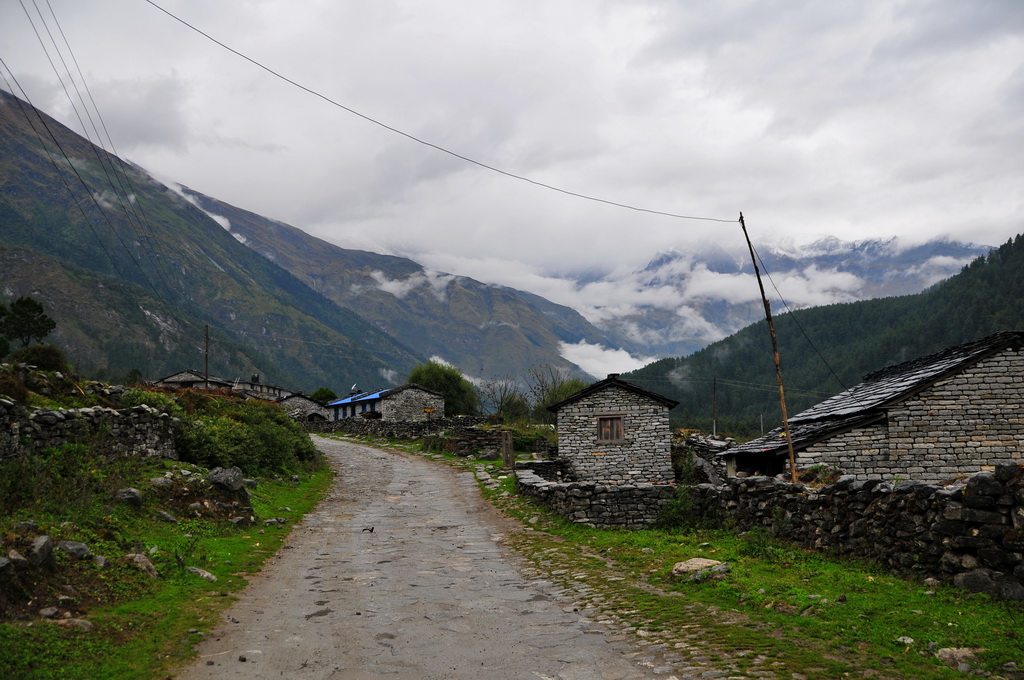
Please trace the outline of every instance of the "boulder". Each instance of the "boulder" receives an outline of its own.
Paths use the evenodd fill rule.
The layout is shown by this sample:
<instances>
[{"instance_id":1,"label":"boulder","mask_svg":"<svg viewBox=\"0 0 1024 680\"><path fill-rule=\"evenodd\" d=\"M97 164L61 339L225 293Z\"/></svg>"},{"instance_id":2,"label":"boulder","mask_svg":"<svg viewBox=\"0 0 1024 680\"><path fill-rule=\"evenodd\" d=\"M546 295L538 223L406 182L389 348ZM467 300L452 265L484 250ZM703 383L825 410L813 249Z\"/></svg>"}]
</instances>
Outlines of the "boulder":
<instances>
[{"instance_id":1,"label":"boulder","mask_svg":"<svg viewBox=\"0 0 1024 680\"><path fill-rule=\"evenodd\" d=\"M159 575L155 567L146 555L137 553L126 555L129 563L136 565L141 570L153 578L157 578Z\"/></svg>"},{"instance_id":2,"label":"boulder","mask_svg":"<svg viewBox=\"0 0 1024 680\"><path fill-rule=\"evenodd\" d=\"M723 564L721 561L704 558L691 558L691 559L675 564L672 570L672 576L676 578L688 577L703 570Z\"/></svg>"},{"instance_id":3,"label":"boulder","mask_svg":"<svg viewBox=\"0 0 1024 680\"><path fill-rule=\"evenodd\" d=\"M212 470L208 473L206 478L208 482L212 484L233 492L240 490L243 486L244 479L242 471L237 467L226 469L218 467Z\"/></svg>"},{"instance_id":4,"label":"boulder","mask_svg":"<svg viewBox=\"0 0 1024 680\"><path fill-rule=\"evenodd\" d=\"M40 567L52 564L54 544L48 535L36 537L33 541L27 557L32 566Z\"/></svg>"},{"instance_id":5,"label":"boulder","mask_svg":"<svg viewBox=\"0 0 1024 680\"><path fill-rule=\"evenodd\" d=\"M129 487L116 492L116 499L119 501L136 508L141 508L143 503L141 492L138 489Z\"/></svg>"},{"instance_id":6,"label":"boulder","mask_svg":"<svg viewBox=\"0 0 1024 680\"><path fill-rule=\"evenodd\" d=\"M68 540L62 540L57 543L56 547L70 556L75 559L87 559L93 556L91 551L87 545L81 542Z\"/></svg>"}]
</instances>

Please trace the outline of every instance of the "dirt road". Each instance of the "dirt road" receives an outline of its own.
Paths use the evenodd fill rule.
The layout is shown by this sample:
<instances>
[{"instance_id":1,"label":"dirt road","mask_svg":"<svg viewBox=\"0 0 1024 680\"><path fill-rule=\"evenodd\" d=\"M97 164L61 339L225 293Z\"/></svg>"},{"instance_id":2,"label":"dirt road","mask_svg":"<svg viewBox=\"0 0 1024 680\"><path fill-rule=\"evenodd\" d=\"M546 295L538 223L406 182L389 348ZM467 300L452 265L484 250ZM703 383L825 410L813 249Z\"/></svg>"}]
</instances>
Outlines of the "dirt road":
<instances>
[{"instance_id":1,"label":"dirt road","mask_svg":"<svg viewBox=\"0 0 1024 680\"><path fill-rule=\"evenodd\" d=\"M512 527L481 498L472 475L420 457L382 451L350 443L315 438L340 474L328 498L295 529L287 544L226 614L223 623L201 646L198 662L178 675L184 680L236 678L280 678L352 680L390 679L401 680L493 678L497 679L608 680L675 677L671 668L656 667L625 639L579 614L553 584L525 574L522 563L498 543L501 535Z\"/></svg>"}]
</instances>

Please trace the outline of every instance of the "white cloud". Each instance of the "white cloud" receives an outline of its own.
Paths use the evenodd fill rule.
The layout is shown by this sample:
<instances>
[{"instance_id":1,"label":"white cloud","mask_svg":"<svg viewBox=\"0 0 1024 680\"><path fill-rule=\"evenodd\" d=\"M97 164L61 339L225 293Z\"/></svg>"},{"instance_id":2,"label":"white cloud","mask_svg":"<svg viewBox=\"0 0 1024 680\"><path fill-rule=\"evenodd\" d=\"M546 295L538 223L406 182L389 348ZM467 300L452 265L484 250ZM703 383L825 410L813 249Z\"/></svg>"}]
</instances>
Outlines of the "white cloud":
<instances>
[{"instance_id":1,"label":"white cloud","mask_svg":"<svg viewBox=\"0 0 1024 680\"><path fill-rule=\"evenodd\" d=\"M577 343L559 343L559 350L562 357L578 366L583 370L597 379L611 373L625 373L642 367L651 362L652 358L635 357L625 350L617 349L610 349L602 345L581 341Z\"/></svg>"},{"instance_id":2,"label":"white cloud","mask_svg":"<svg viewBox=\"0 0 1024 680\"><path fill-rule=\"evenodd\" d=\"M1024 146L1024 3L964 2L679 3L674 0L531 3L527 11L519 0L362 3L313 3L176 0L168 9L245 54L360 113L486 164L575 192L656 210L734 220L743 210L754 243L829 233L848 240L896 236L903 248L940 235L998 245L1024 226L1024 156L1006 151ZM627 275L673 246L684 253L705 239L743 248L738 224L682 220L590 202L500 175L412 141L293 87L194 33L145 3L117 0L95 3L51 1L119 151L140 165L229 203L293 224L341 246L410 255L428 267L536 292L601 321L643 306L666 310L703 300L747 297L748 279L700 270L698 262L680 262L696 279L687 296ZM8 47L5 61L36 103L68 125L82 128L18 4L0 2L0 41ZM777 283L791 303L841 300L853 282L821 271L788 275ZM572 284L568 276L620 272L621 288ZM437 296L447 284L424 273ZM400 292L413 283L383 282Z\"/></svg>"}]
</instances>

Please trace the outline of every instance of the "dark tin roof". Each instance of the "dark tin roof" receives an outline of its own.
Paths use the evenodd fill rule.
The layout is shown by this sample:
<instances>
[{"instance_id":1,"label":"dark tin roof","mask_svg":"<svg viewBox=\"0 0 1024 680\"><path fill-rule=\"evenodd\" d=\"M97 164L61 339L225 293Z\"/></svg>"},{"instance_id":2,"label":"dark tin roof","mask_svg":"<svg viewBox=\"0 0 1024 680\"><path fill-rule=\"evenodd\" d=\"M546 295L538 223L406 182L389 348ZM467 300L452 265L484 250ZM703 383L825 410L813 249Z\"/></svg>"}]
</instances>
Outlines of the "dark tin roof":
<instances>
[{"instance_id":1,"label":"dark tin roof","mask_svg":"<svg viewBox=\"0 0 1024 680\"><path fill-rule=\"evenodd\" d=\"M864 376L863 382L820 403L790 418L790 432L795 449L801 449L846 431L880 420L888 407L899 403L944 379L992 355L1009 348L1019 350L1024 344L1024 331L1005 331L988 336L984 339L946 349L937 353L884 368ZM780 452L788 448L781 426L759 438L728 450L719 455Z\"/></svg>"},{"instance_id":2,"label":"dark tin roof","mask_svg":"<svg viewBox=\"0 0 1024 680\"><path fill-rule=\"evenodd\" d=\"M664 404L669 409L674 408L679 402L646 390L620 379L617 374L610 374L607 378L591 385L564 400L548 406L548 410L556 412L563 407L609 387L615 386Z\"/></svg>"}]
</instances>

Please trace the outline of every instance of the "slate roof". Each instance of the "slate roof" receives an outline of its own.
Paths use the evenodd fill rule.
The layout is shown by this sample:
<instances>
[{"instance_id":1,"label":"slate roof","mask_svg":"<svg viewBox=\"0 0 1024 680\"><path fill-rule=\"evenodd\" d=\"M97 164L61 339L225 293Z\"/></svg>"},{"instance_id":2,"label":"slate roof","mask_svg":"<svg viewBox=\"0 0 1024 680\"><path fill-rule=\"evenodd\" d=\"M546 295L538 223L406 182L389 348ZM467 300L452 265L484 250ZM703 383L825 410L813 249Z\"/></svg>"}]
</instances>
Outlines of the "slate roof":
<instances>
[{"instance_id":1,"label":"slate roof","mask_svg":"<svg viewBox=\"0 0 1024 680\"><path fill-rule=\"evenodd\" d=\"M616 386L635 394L641 395L663 404L669 409L674 408L679 402L658 394L650 392L618 378L618 374L610 374L606 379L595 383L587 387L568 398L547 407L549 411L556 412L563 407L580 400L594 393L612 386Z\"/></svg>"},{"instance_id":2,"label":"slate roof","mask_svg":"<svg viewBox=\"0 0 1024 680\"><path fill-rule=\"evenodd\" d=\"M1018 350L1024 345L1024 331L1004 331L973 342L949 348L934 354L884 368L864 376L863 382L820 403L790 418L790 432L794 448L798 450L850 430L883 419L887 409L980 361L1007 348ZM779 452L788 449L781 426L760 438L731 449L718 455Z\"/></svg>"}]
</instances>

